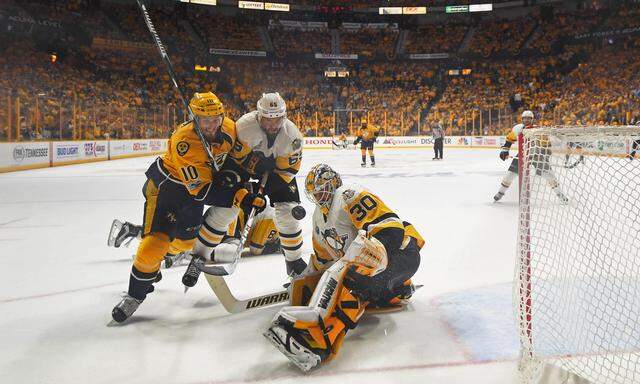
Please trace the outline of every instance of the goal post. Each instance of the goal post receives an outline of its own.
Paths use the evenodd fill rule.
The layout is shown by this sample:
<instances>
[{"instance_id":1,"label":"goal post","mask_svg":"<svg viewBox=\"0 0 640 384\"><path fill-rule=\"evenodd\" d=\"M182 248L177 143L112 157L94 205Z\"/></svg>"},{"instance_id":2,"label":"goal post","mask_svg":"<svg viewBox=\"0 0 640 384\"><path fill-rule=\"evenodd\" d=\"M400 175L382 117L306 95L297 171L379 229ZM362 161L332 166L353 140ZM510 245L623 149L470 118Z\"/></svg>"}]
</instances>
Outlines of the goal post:
<instances>
[{"instance_id":1,"label":"goal post","mask_svg":"<svg viewBox=\"0 0 640 384\"><path fill-rule=\"evenodd\" d=\"M575 383L629 384L640 382L640 159L631 160L628 155L634 140L640 139L640 127L544 127L524 130L519 139L519 178L520 192L518 250L515 273L514 303L521 347L519 368L521 383L551 383L547 367L560 368Z\"/></svg>"}]
</instances>

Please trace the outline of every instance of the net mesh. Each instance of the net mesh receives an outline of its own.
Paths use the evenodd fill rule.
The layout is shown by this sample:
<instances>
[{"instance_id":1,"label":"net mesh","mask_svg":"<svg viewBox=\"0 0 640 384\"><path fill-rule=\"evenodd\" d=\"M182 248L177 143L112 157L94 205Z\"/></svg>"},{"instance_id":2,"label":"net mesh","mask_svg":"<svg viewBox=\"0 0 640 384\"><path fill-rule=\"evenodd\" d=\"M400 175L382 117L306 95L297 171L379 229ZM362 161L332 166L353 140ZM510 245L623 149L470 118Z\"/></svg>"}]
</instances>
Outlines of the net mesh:
<instances>
[{"instance_id":1,"label":"net mesh","mask_svg":"<svg viewBox=\"0 0 640 384\"><path fill-rule=\"evenodd\" d=\"M520 364L521 383L533 383L540 376L543 363L551 363L594 383L640 383L640 158L632 161L628 155L633 146L633 141L640 138L640 127L611 127L526 129L523 133L519 148L521 186L520 190L519 249L514 288L514 298L522 348Z\"/></svg>"}]
</instances>

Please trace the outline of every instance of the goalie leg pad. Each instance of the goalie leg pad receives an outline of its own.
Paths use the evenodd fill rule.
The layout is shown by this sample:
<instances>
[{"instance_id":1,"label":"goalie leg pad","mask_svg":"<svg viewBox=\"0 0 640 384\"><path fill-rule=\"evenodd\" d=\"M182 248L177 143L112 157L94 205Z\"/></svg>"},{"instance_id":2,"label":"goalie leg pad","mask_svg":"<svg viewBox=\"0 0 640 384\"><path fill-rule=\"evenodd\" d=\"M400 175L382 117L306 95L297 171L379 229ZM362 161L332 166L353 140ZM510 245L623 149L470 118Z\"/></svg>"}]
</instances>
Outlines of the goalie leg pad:
<instances>
[{"instance_id":1,"label":"goalie leg pad","mask_svg":"<svg viewBox=\"0 0 640 384\"><path fill-rule=\"evenodd\" d=\"M321 364L323 355L322 351L316 351L309 347L304 340L293 336L288 329L280 325L273 325L263 335L282 353L299 368L304 372L307 372Z\"/></svg>"},{"instance_id":2,"label":"goalie leg pad","mask_svg":"<svg viewBox=\"0 0 640 384\"><path fill-rule=\"evenodd\" d=\"M214 248L221 243L230 226L238 216L239 209L234 207L230 208L211 206L205 213L204 221L198 234L196 242L193 248L193 253L211 262L211 255Z\"/></svg>"},{"instance_id":3,"label":"goalie leg pad","mask_svg":"<svg viewBox=\"0 0 640 384\"><path fill-rule=\"evenodd\" d=\"M293 278L289 289L290 305L295 306L307 306L313 294L323 273L321 271L308 274L303 274L298 277Z\"/></svg>"},{"instance_id":4,"label":"goalie leg pad","mask_svg":"<svg viewBox=\"0 0 640 384\"><path fill-rule=\"evenodd\" d=\"M311 299L309 306L292 306L281 309L274 318L273 325L265 335L282 352L299 367L306 371L335 357L339 351L347 331L356 327L360 318L364 312L367 303L362 301L341 284L348 269L348 264L338 261L322 275ZM297 341L294 346L285 344L292 339Z\"/></svg>"}]
</instances>

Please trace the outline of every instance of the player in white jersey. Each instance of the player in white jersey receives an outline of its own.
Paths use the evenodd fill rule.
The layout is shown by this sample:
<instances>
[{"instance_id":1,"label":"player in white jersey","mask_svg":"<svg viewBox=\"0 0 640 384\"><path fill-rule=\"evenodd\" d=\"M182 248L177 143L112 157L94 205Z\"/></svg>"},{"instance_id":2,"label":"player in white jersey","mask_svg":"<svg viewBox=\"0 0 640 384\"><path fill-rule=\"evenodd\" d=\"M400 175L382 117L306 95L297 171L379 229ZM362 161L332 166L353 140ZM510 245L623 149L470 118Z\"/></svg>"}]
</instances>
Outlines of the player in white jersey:
<instances>
[{"instance_id":1,"label":"player in white jersey","mask_svg":"<svg viewBox=\"0 0 640 384\"><path fill-rule=\"evenodd\" d=\"M318 164L311 169L305 181L305 193L316 206L313 216L313 243L314 253L306 270L300 275L294 278L290 287L290 306L281 309L274 318L271 326L263 335L298 367L307 371L336 356L348 330L356 327L365 308L397 306L401 300L409 298L414 290L410 280L418 268L420 261L420 250L425 242L411 224L403 221L378 197L366 189L351 185L343 185L339 174L325 164Z\"/></svg>"},{"instance_id":2,"label":"player in white jersey","mask_svg":"<svg viewBox=\"0 0 640 384\"><path fill-rule=\"evenodd\" d=\"M257 109L242 116L236 123L237 140L227 162L235 163L237 172L242 181L251 178L260 179L264 173L269 173L264 192L275 209L275 225L280 236L281 247L284 253L288 275L300 274L307 265L301 257L302 233L299 218L295 217L294 209L301 209L298 187L295 178L301 163L303 137L294 123L286 117L286 105L284 99L277 93L264 93L257 103ZM193 250L194 254L208 262L232 262L233 260L219 260L212 256L212 250L221 243L228 226L237 216L239 210L232 203L227 206L215 206L208 209ZM194 265L190 265L183 277L183 283L188 287L195 285L200 271Z\"/></svg>"},{"instance_id":3,"label":"player in white jersey","mask_svg":"<svg viewBox=\"0 0 640 384\"><path fill-rule=\"evenodd\" d=\"M562 203L567 203L568 199L560 189L559 184L552 170L549 157L551 154L548 138L532 149L537 153L531 153L535 170L537 175L543 177L548 183L551 188L556 194ZM521 114L522 123L516 124L508 134L505 143L502 147L499 156L501 160L505 161L509 156L509 151L512 144L518 140L518 136L524 129L533 128L534 116L532 111L526 110ZM509 187L518 174L519 160L517 156L514 156L505 176L503 177L499 190L494 196L494 201L497 202L502 198Z\"/></svg>"}]
</instances>

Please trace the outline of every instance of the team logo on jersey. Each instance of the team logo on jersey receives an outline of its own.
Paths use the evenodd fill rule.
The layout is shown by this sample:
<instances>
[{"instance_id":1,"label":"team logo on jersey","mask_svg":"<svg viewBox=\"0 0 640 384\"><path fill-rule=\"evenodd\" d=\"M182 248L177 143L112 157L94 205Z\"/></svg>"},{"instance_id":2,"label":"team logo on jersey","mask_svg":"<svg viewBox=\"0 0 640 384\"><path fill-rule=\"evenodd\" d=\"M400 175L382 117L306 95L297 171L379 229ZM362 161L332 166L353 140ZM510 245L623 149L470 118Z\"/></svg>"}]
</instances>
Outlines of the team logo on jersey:
<instances>
[{"instance_id":1,"label":"team logo on jersey","mask_svg":"<svg viewBox=\"0 0 640 384\"><path fill-rule=\"evenodd\" d=\"M177 219L175 213L171 212L167 212L166 214L166 218L168 222L172 223L176 223L177 221Z\"/></svg>"},{"instance_id":2,"label":"team logo on jersey","mask_svg":"<svg viewBox=\"0 0 640 384\"><path fill-rule=\"evenodd\" d=\"M299 139L294 139L292 143L292 148L295 152L296 151L302 148L302 141Z\"/></svg>"},{"instance_id":3,"label":"team logo on jersey","mask_svg":"<svg viewBox=\"0 0 640 384\"><path fill-rule=\"evenodd\" d=\"M325 243L329 246L332 251L332 255L334 259L338 259L344 256L345 252L345 245L349 235L339 235L334 227L323 231L322 236Z\"/></svg>"},{"instance_id":4,"label":"team logo on jersey","mask_svg":"<svg viewBox=\"0 0 640 384\"><path fill-rule=\"evenodd\" d=\"M198 180L188 183L188 189L191 190L198 188L202 183L200 180Z\"/></svg>"},{"instance_id":5,"label":"team logo on jersey","mask_svg":"<svg viewBox=\"0 0 640 384\"><path fill-rule=\"evenodd\" d=\"M176 149L177 151L180 156L184 156L187 152L189 149L189 144L185 141L181 141L177 144Z\"/></svg>"},{"instance_id":6,"label":"team logo on jersey","mask_svg":"<svg viewBox=\"0 0 640 384\"><path fill-rule=\"evenodd\" d=\"M343 192L343 196L345 200L349 200L353 198L355 195L355 191L352 189L348 189Z\"/></svg>"}]
</instances>

